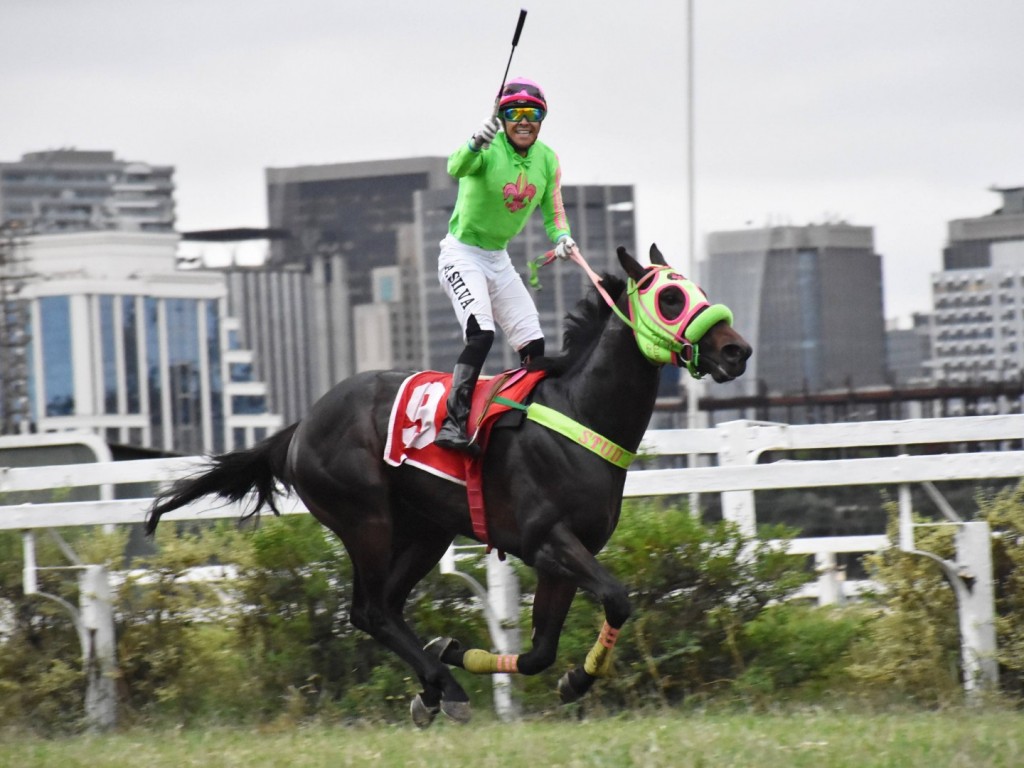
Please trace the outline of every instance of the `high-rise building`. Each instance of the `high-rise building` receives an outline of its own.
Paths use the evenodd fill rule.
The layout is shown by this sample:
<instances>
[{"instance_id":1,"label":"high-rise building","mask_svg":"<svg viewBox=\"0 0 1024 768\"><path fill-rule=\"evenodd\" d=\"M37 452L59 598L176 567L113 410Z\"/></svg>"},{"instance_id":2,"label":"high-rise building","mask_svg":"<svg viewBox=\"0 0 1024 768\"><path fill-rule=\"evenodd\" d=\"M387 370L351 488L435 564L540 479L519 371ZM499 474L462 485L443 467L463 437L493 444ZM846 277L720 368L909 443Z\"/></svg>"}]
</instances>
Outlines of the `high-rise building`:
<instances>
[{"instance_id":1,"label":"high-rise building","mask_svg":"<svg viewBox=\"0 0 1024 768\"><path fill-rule=\"evenodd\" d=\"M952 220L948 224L948 243L943 252L943 269L948 271L975 268L987 268L993 265L994 249L1001 251L1000 259L1005 261L1006 246L999 246L1000 243L1019 243L1024 241L1024 187L990 187L991 191L1001 194L1002 205L992 213L984 216Z\"/></svg>"},{"instance_id":2,"label":"high-rise building","mask_svg":"<svg viewBox=\"0 0 1024 768\"><path fill-rule=\"evenodd\" d=\"M273 244L290 236L284 230L243 228L183 233L179 256L184 263L224 273L227 284L228 315L238 319L241 345L253 350L253 373L267 384L268 409L282 414L287 424L302 419L309 407L336 382L352 374L350 362L352 352L351 307L346 282L346 262L337 252L315 252L303 263L274 263L268 258Z\"/></svg>"},{"instance_id":3,"label":"high-rise building","mask_svg":"<svg viewBox=\"0 0 1024 768\"><path fill-rule=\"evenodd\" d=\"M370 301L372 294L371 275L373 268L394 265L396 261L396 234L400 225L413 222L413 192L425 189L452 189L456 184L447 172L447 159L441 156L403 159L266 169L269 227L288 230L290 237L272 244L270 265L306 264L315 253L329 253L340 256L347 265L347 284L353 306Z\"/></svg>"},{"instance_id":4,"label":"high-rise building","mask_svg":"<svg viewBox=\"0 0 1024 768\"><path fill-rule=\"evenodd\" d=\"M175 221L173 167L116 159L113 152L61 149L23 154L21 161L0 163L0 224L19 223L21 231L40 234L100 230L156 232L173 232Z\"/></svg>"},{"instance_id":5,"label":"high-rise building","mask_svg":"<svg viewBox=\"0 0 1024 768\"><path fill-rule=\"evenodd\" d=\"M28 236L18 244L32 275L19 292L28 308L28 422L22 429L42 432L84 429L98 434L110 442L181 453L219 452L250 445L282 425L281 417L267 410L265 385L252 377L253 355L238 342L238 322L227 314L225 280L221 274L176 269L178 234L112 231Z\"/></svg>"},{"instance_id":6,"label":"high-rise building","mask_svg":"<svg viewBox=\"0 0 1024 768\"><path fill-rule=\"evenodd\" d=\"M701 281L709 296L732 308L754 350L744 378L716 388L716 394L752 394L758 392L809 392L886 383L881 257L875 253L872 228L842 224L787 226L710 233Z\"/></svg>"},{"instance_id":7,"label":"high-rise building","mask_svg":"<svg viewBox=\"0 0 1024 768\"><path fill-rule=\"evenodd\" d=\"M931 368L933 377L940 382L988 382L1018 379L1024 374L1024 187L994 188L1002 197L1002 206L989 215L950 221L948 225L948 243L943 253L944 270L932 276L933 307Z\"/></svg>"}]
</instances>

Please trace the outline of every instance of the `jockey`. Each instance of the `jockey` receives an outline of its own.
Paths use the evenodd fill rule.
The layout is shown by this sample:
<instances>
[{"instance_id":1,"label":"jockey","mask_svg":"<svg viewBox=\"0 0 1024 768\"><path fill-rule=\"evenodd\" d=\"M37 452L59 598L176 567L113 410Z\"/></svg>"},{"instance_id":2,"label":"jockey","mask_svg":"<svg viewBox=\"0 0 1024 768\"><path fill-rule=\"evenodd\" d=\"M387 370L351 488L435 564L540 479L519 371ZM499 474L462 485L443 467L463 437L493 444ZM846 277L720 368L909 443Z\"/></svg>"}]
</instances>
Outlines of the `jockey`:
<instances>
[{"instance_id":1,"label":"jockey","mask_svg":"<svg viewBox=\"0 0 1024 768\"><path fill-rule=\"evenodd\" d=\"M561 195L559 161L554 151L537 138L547 111L547 101L540 87L530 80L519 78L509 81L498 95L496 115L486 119L472 137L448 158L448 172L459 181L458 197L446 237L441 241L437 276L459 319L466 346L458 358L447 403L447 416L434 442L440 446L477 456L481 450L467 433L467 424L474 387L493 341L497 322L524 364L544 354L544 341L536 305L506 252L508 242L524 228L533 210L540 205L548 237L556 244L555 254L565 259L576 245L572 238Z\"/></svg>"}]
</instances>

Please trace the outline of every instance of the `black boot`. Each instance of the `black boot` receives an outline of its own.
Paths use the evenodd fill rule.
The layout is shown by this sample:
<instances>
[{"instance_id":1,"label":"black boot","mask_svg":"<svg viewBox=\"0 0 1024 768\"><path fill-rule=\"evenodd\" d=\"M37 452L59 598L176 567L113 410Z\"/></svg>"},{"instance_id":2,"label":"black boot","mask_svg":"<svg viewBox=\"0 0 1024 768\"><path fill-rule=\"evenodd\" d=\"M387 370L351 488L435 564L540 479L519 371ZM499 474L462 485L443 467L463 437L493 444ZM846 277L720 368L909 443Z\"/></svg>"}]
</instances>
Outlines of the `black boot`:
<instances>
[{"instance_id":1,"label":"black boot","mask_svg":"<svg viewBox=\"0 0 1024 768\"><path fill-rule=\"evenodd\" d=\"M481 369L465 363L459 363L454 367L452 382L447 402L447 415L434 441L435 445L465 453L475 458L481 454L480 446L471 441L471 437L467 435L467 423L469 418L473 392Z\"/></svg>"}]
</instances>

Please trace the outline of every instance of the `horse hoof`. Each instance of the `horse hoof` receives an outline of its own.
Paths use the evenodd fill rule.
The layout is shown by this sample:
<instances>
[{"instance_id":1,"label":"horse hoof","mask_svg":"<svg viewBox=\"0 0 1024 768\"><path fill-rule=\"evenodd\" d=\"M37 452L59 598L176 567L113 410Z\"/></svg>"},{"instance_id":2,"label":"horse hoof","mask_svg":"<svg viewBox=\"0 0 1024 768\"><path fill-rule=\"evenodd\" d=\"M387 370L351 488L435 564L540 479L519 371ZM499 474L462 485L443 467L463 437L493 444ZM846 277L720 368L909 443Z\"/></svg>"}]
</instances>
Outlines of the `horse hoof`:
<instances>
[{"instance_id":1,"label":"horse hoof","mask_svg":"<svg viewBox=\"0 0 1024 768\"><path fill-rule=\"evenodd\" d=\"M468 701L464 702L442 701L440 708L443 713L450 719L458 723L463 724L468 723L471 718L471 707Z\"/></svg>"},{"instance_id":2,"label":"horse hoof","mask_svg":"<svg viewBox=\"0 0 1024 768\"><path fill-rule=\"evenodd\" d=\"M580 668L567 671L560 679L557 686L558 693L562 702L568 704L576 701L589 691L596 679Z\"/></svg>"},{"instance_id":3,"label":"horse hoof","mask_svg":"<svg viewBox=\"0 0 1024 768\"><path fill-rule=\"evenodd\" d=\"M438 714L441 710L441 706L436 706L430 707L425 704L420 694L417 694L410 704L410 711L414 725L420 729L424 729L430 726Z\"/></svg>"},{"instance_id":4,"label":"horse hoof","mask_svg":"<svg viewBox=\"0 0 1024 768\"><path fill-rule=\"evenodd\" d=\"M561 701L565 704L571 703L576 701L582 696L573 687L570 677L570 673L566 672L559 680L557 686L557 691Z\"/></svg>"},{"instance_id":5,"label":"horse hoof","mask_svg":"<svg viewBox=\"0 0 1024 768\"><path fill-rule=\"evenodd\" d=\"M432 655L444 663L449 664L454 664L454 662L444 658L446 652L450 650L454 652L461 652L461 645L456 639L449 637L439 637L432 640L425 645L423 650Z\"/></svg>"}]
</instances>

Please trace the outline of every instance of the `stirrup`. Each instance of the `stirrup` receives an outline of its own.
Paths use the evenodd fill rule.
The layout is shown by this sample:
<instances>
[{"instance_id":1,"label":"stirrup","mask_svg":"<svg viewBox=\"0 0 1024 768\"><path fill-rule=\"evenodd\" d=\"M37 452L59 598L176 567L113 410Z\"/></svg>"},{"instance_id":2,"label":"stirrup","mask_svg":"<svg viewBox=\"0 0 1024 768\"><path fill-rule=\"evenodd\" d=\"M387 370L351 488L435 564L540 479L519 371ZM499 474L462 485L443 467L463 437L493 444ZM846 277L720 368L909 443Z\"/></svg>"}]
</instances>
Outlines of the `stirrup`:
<instances>
[{"instance_id":1,"label":"stirrup","mask_svg":"<svg viewBox=\"0 0 1024 768\"><path fill-rule=\"evenodd\" d=\"M454 436L444 435L444 426L434 440L434 444L442 448L459 452L464 453L474 458L479 457L482 451L479 444L472 439L468 437L461 431Z\"/></svg>"}]
</instances>

